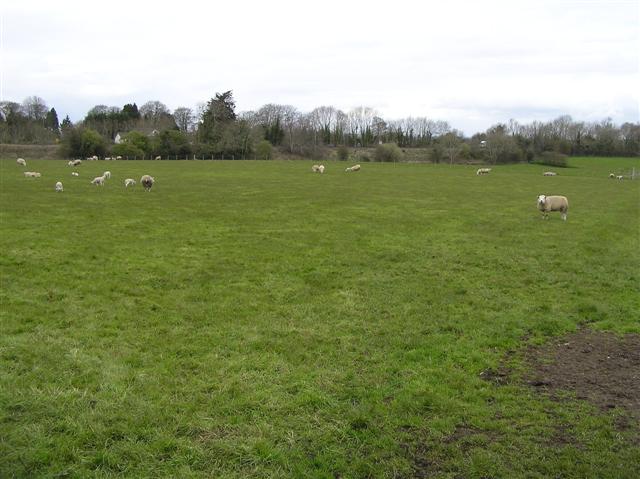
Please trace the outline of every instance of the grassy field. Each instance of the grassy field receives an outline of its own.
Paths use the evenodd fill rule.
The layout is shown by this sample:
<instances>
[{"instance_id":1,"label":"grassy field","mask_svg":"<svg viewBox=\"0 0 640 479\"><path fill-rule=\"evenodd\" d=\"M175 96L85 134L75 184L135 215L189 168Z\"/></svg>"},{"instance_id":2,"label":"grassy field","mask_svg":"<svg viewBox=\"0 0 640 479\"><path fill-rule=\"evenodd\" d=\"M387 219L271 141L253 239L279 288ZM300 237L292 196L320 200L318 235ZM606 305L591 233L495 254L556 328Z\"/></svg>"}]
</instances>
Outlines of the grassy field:
<instances>
[{"instance_id":1,"label":"grassy field","mask_svg":"<svg viewBox=\"0 0 640 479\"><path fill-rule=\"evenodd\" d=\"M637 423L623 431L615 427L622 410L603 412L569 395L563 402L540 395L516 380L502 386L483 380L480 373L506 360L517 375L525 369L518 352L528 345L546 343L581 326L620 333L640 333L640 181L609 181L608 172L640 167L639 159L575 159L555 177L542 177L545 167L528 165L499 166L489 176L477 177L473 166L365 164L359 173L344 174L345 163L328 162L325 175L311 174L311 162L84 162L76 179L63 161L28 160L27 169L42 172L42 179L26 179L13 159L0 161L0 477L250 477L637 478L640 465ZM567 195L571 204L567 223L554 214L543 222L534 202L542 193ZM123 179L149 173L157 178L152 192L124 188ZM90 179L109 168L113 177L104 188L90 186ZM560 422L575 440L559 445L553 441ZM53 191L57 180L64 181L64 194Z\"/></svg>"}]
</instances>

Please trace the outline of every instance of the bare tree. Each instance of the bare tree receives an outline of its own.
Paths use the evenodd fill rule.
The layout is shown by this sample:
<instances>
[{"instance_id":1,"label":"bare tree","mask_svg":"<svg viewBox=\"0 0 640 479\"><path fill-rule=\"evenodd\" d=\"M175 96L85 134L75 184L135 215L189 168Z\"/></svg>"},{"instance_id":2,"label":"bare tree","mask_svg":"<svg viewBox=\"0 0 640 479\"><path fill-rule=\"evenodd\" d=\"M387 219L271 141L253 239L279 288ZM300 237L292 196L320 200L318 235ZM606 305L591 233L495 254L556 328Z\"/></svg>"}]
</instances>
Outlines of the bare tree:
<instances>
[{"instance_id":1,"label":"bare tree","mask_svg":"<svg viewBox=\"0 0 640 479\"><path fill-rule=\"evenodd\" d=\"M30 119L35 120L45 120L48 109L45 100L37 96L31 96L26 98L23 102L22 106L24 114Z\"/></svg>"},{"instance_id":2,"label":"bare tree","mask_svg":"<svg viewBox=\"0 0 640 479\"><path fill-rule=\"evenodd\" d=\"M159 101L148 101L139 108L139 112L146 120L150 120L154 125L164 116L170 115L170 112L166 105Z\"/></svg>"},{"instance_id":3,"label":"bare tree","mask_svg":"<svg viewBox=\"0 0 640 479\"><path fill-rule=\"evenodd\" d=\"M179 107L174 110L173 115L177 125L180 130L184 132L188 132L191 128L194 122L194 115L192 109L185 107Z\"/></svg>"}]
</instances>

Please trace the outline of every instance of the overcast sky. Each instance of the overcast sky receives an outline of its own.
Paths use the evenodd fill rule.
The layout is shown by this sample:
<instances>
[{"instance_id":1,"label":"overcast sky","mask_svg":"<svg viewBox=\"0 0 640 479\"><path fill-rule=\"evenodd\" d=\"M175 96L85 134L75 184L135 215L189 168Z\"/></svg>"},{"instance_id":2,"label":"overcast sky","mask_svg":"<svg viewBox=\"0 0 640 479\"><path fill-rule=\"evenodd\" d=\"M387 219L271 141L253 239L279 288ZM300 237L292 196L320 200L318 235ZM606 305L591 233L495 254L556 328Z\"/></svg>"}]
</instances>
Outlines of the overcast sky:
<instances>
[{"instance_id":1,"label":"overcast sky","mask_svg":"<svg viewBox=\"0 0 640 479\"><path fill-rule=\"evenodd\" d=\"M193 107L220 92L233 89L238 111L257 109L265 103L292 104L302 111L329 104L346 111L360 105L373 107L387 120L413 115L445 120L468 135L512 118L522 121L550 120L564 113L588 122L610 117L617 123L639 121L640 77L640 0L620 1L450 1L333 1L308 2L289 0L211 2L187 0L167 2L113 0L109 2L15 0L2 2L1 99L20 102L29 95L38 95L57 110L59 116L79 120L96 104L121 107L126 103L159 100L172 109L182 106Z\"/></svg>"}]
</instances>

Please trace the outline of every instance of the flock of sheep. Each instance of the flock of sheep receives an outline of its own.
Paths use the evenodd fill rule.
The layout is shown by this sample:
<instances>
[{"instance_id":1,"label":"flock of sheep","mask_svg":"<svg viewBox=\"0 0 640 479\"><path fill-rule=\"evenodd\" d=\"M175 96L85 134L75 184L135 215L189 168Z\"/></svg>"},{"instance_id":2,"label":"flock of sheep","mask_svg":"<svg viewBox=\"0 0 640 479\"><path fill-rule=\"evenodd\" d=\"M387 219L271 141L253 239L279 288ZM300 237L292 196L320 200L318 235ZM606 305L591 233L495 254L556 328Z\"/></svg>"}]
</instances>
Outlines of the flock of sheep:
<instances>
[{"instance_id":1,"label":"flock of sheep","mask_svg":"<svg viewBox=\"0 0 640 479\"><path fill-rule=\"evenodd\" d=\"M548 213L555 211L560 212L562 219L566 221L568 210L568 199L564 196L553 196L539 195L537 201L537 207L542 213L544 219L548 219ZM104 186L105 182L111 178L111 171L105 171L102 176L95 177L91 182L92 185L99 186ZM140 180L141 184L148 193L156 180L151 175L143 175ZM326 166L314 164L311 172L323 174ZM476 176L486 175L493 170L490 168L479 168L476 172ZM38 178L42 176L39 172L25 171L24 173L25 177L33 177ZM124 180L125 188L136 185L136 181L130 177ZM361 170L361 165L357 164L345 169L345 172L355 172ZM77 159L68 161L68 166L74 167L82 165L82 160ZM64 191L62 182L58 181L55 185L55 191L60 192ZM610 173L608 178L622 180L623 176ZM26 161L22 158L18 158L16 163L20 166L26 166ZM542 176L557 176L557 173L552 171L545 171ZM71 176L78 177L80 173L73 171ZM86 159L91 161L99 158L95 156ZM121 157L110 158L104 160L119 160ZM159 156L156 160L162 159Z\"/></svg>"},{"instance_id":2,"label":"flock of sheep","mask_svg":"<svg viewBox=\"0 0 640 479\"><path fill-rule=\"evenodd\" d=\"M140 183L148 193L150 191L155 181L154 177L145 174L140 178ZM92 185L99 186L104 186L106 180L111 178L111 171L105 171L102 175L94 178L91 182ZM24 171L24 176L38 178L42 176L40 172ZM80 166L83 160L77 159L68 161L67 165L73 167ZM124 179L125 189L136 184L135 180L131 178ZM62 182L58 181L55 185L55 192L63 192L64 190ZM18 158L16 163L20 166L26 166L26 161L22 158ZM70 174L75 177L79 177L79 172L74 171ZM88 160L98 160L96 156L88 158ZM115 157L114 160L122 158L120 157ZM111 158L105 158L105 160L111 160Z\"/></svg>"}]
</instances>

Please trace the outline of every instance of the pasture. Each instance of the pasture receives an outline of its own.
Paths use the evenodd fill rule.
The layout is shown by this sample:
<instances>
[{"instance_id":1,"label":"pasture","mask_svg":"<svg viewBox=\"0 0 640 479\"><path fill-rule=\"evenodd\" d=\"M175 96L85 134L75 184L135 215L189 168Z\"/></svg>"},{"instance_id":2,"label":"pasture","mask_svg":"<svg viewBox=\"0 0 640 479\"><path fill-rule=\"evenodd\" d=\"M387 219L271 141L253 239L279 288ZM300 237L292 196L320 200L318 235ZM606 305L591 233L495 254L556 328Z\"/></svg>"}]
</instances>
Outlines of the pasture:
<instances>
[{"instance_id":1,"label":"pasture","mask_svg":"<svg viewBox=\"0 0 640 479\"><path fill-rule=\"evenodd\" d=\"M640 181L610 181L608 172L640 167L639 159L577 158L555 178L541 176L548 167L533 165L496 166L488 176L475 176L476 166L362 163L362 172L344 174L345 162L327 162L324 175L311 173L312 162L206 161L86 162L72 169L64 161L27 159L27 170L42 172L42 178L24 178L14 159L0 160L0 477L287 477L636 478L640 467L638 409L600 408L570 391L556 398L529 385L525 349L552 344L581 329L640 334ZM562 222L557 212L544 222L534 203L539 194L568 196L568 221ZM138 183L142 173L154 176L157 182L148 194ZM104 187L91 186L89 181L109 169L113 175ZM505 381L487 380L487 371L509 370ZM138 184L125 190L123 180L131 176ZM53 191L57 180L64 182L64 193Z\"/></svg>"}]
</instances>

